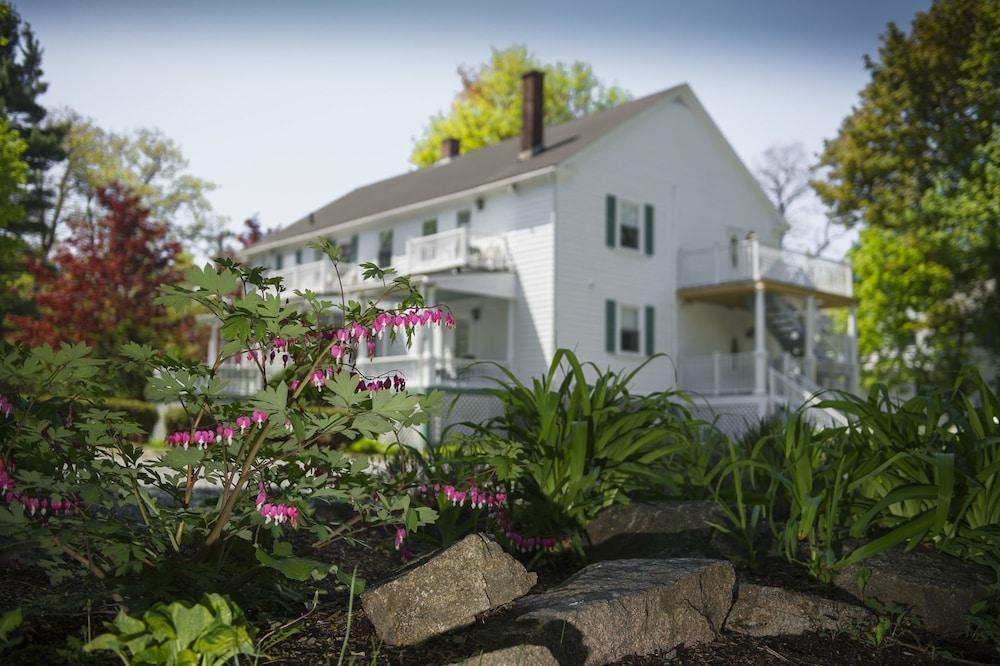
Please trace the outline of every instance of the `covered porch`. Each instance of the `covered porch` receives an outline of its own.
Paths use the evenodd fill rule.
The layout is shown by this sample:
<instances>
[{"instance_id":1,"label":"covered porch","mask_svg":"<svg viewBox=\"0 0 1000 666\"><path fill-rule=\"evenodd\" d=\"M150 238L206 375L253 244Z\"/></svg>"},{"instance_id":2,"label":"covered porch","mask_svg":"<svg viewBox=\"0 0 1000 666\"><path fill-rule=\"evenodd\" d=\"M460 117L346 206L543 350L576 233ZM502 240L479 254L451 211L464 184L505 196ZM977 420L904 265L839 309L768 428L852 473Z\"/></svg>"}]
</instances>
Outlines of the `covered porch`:
<instances>
[{"instance_id":1,"label":"covered porch","mask_svg":"<svg viewBox=\"0 0 1000 666\"><path fill-rule=\"evenodd\" d=\"M784 377L808 387L857 391L858 383L855 303L850 265L769 246L752 239L679 252L677 297L680 303L681 348L679 352L679 387L708 396L767 396ZM843 308L842 328L833 325L834 319L823 312Z\"/></svg>"}]
</instances>

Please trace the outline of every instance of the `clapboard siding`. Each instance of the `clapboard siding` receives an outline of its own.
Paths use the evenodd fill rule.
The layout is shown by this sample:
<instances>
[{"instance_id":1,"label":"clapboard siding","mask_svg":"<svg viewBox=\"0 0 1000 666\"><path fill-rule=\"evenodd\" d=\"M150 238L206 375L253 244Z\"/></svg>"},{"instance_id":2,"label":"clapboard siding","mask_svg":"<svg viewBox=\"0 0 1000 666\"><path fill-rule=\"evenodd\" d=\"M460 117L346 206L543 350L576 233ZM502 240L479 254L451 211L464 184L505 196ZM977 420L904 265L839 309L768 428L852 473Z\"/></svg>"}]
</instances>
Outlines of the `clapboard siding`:
<instances>
[{"instance_id":1,"label":"clapboard siding","mask_svg":"<svg viewBox=\"0 0 1000 666\"><path fill-rule=\"evenodd\" d=\"M611 299L620 305L653 306L655 314L655 350L675 357L686 346L677 342L678 312L676 293L678 247L725 242L730 227L757 231L771 243L779 232L775 213L712 127L686 105L667 98L560 167L557 189L556 266L556 346L575 348L580 357L596 362L601 367L632 368L646 357L605 351L605 301ZM654 253L607 246L606 199L608 194L640 205L651 204L655 211ZM662 361L639 377L643 391L673 385L672 365ZM696 337L703 331L685 325L684 334Z\"/></svg>"}]
</instances>

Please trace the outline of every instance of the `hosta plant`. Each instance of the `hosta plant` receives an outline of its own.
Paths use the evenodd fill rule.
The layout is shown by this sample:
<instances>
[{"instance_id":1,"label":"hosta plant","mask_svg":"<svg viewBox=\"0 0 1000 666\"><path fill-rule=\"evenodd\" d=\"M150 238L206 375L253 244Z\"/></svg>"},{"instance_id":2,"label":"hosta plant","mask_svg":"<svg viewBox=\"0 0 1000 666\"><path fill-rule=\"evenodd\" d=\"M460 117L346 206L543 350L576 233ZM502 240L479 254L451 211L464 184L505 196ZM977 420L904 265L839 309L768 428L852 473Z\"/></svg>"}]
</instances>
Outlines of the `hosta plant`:
<instances>
[{"instance_id":1,"label":"hosta plant","mask_svg":"<svg viewBox=\"0 0 1000 666\"><path fill-rule=\"evenodd\" d=\"M268 570L301 580L324 576L331 567L295 553L280 538L293 530L308 530L317 544L348 535L357 524L386 524L412 530L435 518L431 509L411 507L409 496L369 472L367 458L330 447L331 436L341 441L396 436L427 421L440 397L407 394L402 374L365 371L382 338L404 337L407 343L418 329L453 324L448 310L426 306L409 281L368 263L366 299L329 303L310 292L287 293L279 278L267 278L261 269L221 260L217 265L189 271L186 285L166 287L161 300L174 308L193 307L218 320L223 340L211 364L186 362L145 346L126 344L119 359L95 359L85 346L1 348L0 361L0 515L4 533L41 547L41 563L55 579L72 574L72 564L114 587L143 585L158 594L191 595L224 583L238 593ZM180 405L186 416L183 429L168 434L166 450L145 449L139 443L144 432L123 413L106 406L107 372L111 365L143 370L148 374L148 398ZM261 388L247 399L233 400L224 380L240 367L255 373ZM318 501L350 505L354 514L344 522L317 520L313 509ZM315 245L336 261L337 249L324 241Z\"/></svg>"},{"instance_id":2,"label":"hosta plant","mask_svg":"<svg viewBox=\"0 0 1000 666\"><path fill-rule=\"evenodd\" d=\"M255 654L254 636L255 630L249 626L241 609L229 599L217 594L205 594L199 603L187 604L182 602L158 603L136 618L120 610L113 622L106 623L107 632L97 636L83 647L85 652L112 651L125 665L172 666L219 666L239 663L240 656L248 656L244 663L254 663L248 658Z\"/></svg>"}]
</instances>

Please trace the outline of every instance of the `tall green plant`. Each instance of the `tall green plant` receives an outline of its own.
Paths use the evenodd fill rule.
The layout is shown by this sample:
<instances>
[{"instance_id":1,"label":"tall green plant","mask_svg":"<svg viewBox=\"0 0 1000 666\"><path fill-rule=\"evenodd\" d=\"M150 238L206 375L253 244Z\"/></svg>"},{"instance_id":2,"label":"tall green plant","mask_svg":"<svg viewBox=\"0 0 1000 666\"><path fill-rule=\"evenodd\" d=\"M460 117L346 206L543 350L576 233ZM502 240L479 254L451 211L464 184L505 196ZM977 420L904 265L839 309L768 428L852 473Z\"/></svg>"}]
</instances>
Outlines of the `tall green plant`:
<instances>
[{"instance_id":1,"label":"tall green plant","mask_svg":"<svg viewBox=\"0 0 1000 666\"><path fill-rule=\"evenodd\" d=\"M504 414L477 428L486 461L503 471L497 478L508 486L513 519L537 531L579 533L602 509L640 495L668 493L665 460L672 453L693 445L697 422L691 416L679 394L668 391L639 396L631 391L632 382L656 357L651 357L630 372L602 371L593 363L581 363L571 350L558 349L546 373L526 384L505 368L498 366L507 379L490 392L502 402Z\"/></svg>"}]
</instances>

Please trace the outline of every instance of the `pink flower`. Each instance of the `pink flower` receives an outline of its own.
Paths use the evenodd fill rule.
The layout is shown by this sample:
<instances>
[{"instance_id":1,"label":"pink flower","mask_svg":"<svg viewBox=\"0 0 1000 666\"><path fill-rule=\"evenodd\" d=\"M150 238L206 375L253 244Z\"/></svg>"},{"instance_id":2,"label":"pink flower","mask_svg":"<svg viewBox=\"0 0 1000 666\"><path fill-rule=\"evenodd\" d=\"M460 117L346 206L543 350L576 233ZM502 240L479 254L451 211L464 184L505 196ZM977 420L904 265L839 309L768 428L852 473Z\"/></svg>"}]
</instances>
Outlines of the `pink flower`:
<instances>
[{"instance_id":1,"label":"pink flower","mask_svg":"<svg viewBox=\"0 0 1000 666\"><path fill-rule=\"evenodd\" d=\"M344 349L340 344L334 345L330 348L330 353L331 357L338 360L342 358L344 354Z\"/></svg>"},{"instance_id":2,"label":"pink flower","mask_svg":"<svg viewBox=\"0 0 1000 666\"><path fill-rule=\"evenodd\" d=\"M293 426L291 421L290 420L286 418L284 425L284 427L287 432L291 432L293 430Z\"/></svg>"},{"instance_id":3,"label":"pink flower","mask_svg":"<svg viewBox=\"0 0 1000 666\"><path fill-rule=\"evenodd\" d=\"M321 370L317 370L312 373L311 377L311 381L314 386L318 389L322 388L326 381L325 373Z\"/></svg>"},{"instance_id":4,"label":"pink flower","mask_svg":"<svg viewBox=\"0 0 1000 666\"><path fill-rule=\"evenodd\" d=\"M264 482L259 482L259 492L256 498L256 502L257 510L260 511L262 506L266 503L267 498L265 490Z\"/></svg>"},{"instance_id":5,"label":"pink flower","mask_svg":"<svg viewBox=\"0 0 1000 666\"><path fill-rule=\"evenodd\" d=\"M406 537L407 532L405 528L399 527L396 531L394 542L395 549L399 551Z\"/></svg>"},{"instance_id":6,"label":"pink flower","mask_svg":"<svg viewBox=\"0 0 1000 666\"><path fill-rule=\"evenodd\" d=\"M251 419L244 415L237 417L235 422L237 426L240 430L240 434L243 434L247 428L251 426Z\"/></svg>"},{"instance_id":7,"label":"pink flower","mask_svg":"<svg viewBox=\"0 0 1000 666\"><path fill-rule=\"evenodd\" d=\"M301 383L299 379L292 379L289 384L290 388L293 392L297 390Z\"/></svg>"},{"instance_id":8,"label":"pink flower","mask_svg":"<svg viewBox=\"0 0 1000 666\"><path fill-rule=\"evenodd\" d=\"M445 316L445 320L444 320L446 328L454 328L455 324L455 321L451 312L448 312Z\"/></svg>"},{"instance_id":9,"label":"pink flower","mask_svg":"<svg viewBox=\"0 0 1000 666\"><path fill-rule=\"evenodd\" d=\"M259 410L253 410L252 416L253 422L257 424L258 428L262 427L263 423L268 420L268 415L266 412Z\"/></svg>"},{"instance_id":10,"label":"pink flower","mask_svg":"<svg viewBox=\"0 0 1000 666\"><path fill-rule=\"evenodd\" d=\"M12 405L6 396L0 395L0 413L2 413L5 418L9 417L12 409Z\"/></svg>"}]
</instances>

